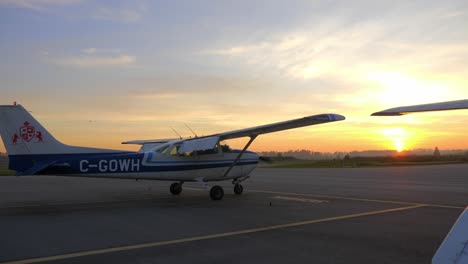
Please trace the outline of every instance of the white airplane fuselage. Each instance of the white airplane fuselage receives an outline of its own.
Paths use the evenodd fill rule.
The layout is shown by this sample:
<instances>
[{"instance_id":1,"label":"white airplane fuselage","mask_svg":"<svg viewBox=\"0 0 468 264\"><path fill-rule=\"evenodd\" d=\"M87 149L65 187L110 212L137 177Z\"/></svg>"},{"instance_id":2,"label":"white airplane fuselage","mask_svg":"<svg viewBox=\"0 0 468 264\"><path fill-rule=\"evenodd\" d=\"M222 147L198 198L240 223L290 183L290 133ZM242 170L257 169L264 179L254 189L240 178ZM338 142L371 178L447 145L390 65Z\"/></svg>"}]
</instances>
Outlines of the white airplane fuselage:
<instances>
[{"instance_id":1,"label":"white airplane fuselage","mask_svg":"<svg viewBox=\"0 0 468 264\"><path fill-rule=\"evenodd\" d=\"M179 154L176 152L171 153L168 151L164 153L158 152L159 147L154 150L143 152L120 152L95 154L63 155L61 159L46 170L41 172L42 175L60 175L86 177L138 179L179 181L218 181L232 179L243 178L249 175L256 167L258 163L259 157L255 152L246 151L239 160L235 163L234 162L239 155L240 150L231 150L228 152L223 152L221 148L216 149L216 153L201 154L196 152L188 154ZM168 146L168 150L176 147L172 144L164 144ZM234 165L227 175L225 172L234 164Z\"/></svg>"},{"instance_id":2,"label":"white airplane fuselage","mask_svg":"<svg viewBox=\"0 0 468 264\"><path fill-rule=\"evenodd\" d=\"M198 180L209 181L217 181L247 177L257 166L259 156L255 153L250 151L243 154L241 158L226 176L225 173L237 157L240 151L235 149L231 152L225 152L203 155L183 156L164 154L150 151L141 153L110 154L94 158L76 159L72 162L65 160L56 166L58 169L63 164L70 165L67 170L58 170L57 174L70 176L112 178L141 179L156 180L185 181L194 181ZM47 174L55 174L49 171Z\"/></svg>"}]
</instances>

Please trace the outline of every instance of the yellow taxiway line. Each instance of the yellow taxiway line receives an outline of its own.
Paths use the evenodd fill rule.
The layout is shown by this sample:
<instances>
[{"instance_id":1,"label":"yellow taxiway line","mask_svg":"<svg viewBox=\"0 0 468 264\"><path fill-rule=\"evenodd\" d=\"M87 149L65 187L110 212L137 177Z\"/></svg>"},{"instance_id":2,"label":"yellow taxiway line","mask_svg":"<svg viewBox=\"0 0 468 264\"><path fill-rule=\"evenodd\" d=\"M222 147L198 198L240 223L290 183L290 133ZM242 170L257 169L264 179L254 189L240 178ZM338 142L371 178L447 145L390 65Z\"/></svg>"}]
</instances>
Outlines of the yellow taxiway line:
<instances>
[{"instance_id":1,"label":"yellow taxiway line","mask_svg":"<svg viewBox=\"0 0 468 264\"><path fill-rule=\"evenodd\" d=\"M206 240L227 237L248 234L274 230L301 226L347 219L381 214L402 211L428 206L421 204L404 207L366 212L346 215L319 219L299 222L269 226L257 228L222 233L178 239L166 241L155 242L108 248L78 252L52 256L4 262L0 263L1 264L25 264L59 260L96 255L139 249L155 247L189 242Z\"/></svg>"}]
</instances>

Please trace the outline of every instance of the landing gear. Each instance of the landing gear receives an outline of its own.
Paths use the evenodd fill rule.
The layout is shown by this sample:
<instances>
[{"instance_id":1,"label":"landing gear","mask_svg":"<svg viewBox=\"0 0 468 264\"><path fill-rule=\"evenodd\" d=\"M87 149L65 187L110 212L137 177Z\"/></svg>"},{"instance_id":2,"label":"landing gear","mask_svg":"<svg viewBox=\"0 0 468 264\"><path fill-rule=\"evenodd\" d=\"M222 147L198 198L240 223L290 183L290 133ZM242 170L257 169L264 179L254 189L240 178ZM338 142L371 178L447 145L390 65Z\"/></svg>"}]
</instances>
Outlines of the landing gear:
<instances>
[{"instance_id":1,"label":"landing gear","mask_svg":"<svg viewBox=\"0 0 468 264\"><path fill-rule=\"evenodd\" d=\"M182 186L183 182L179 182L181 183L172 183L170 186L170 190L171 194L175 195L179 195L182 191Z\"/></svg>"},{"instance_id":2,"label":"landing gear","mask_svg":"<svg viewBox=\"0 0 468 264\"><path fill-rule=\"evenodd\" d=\"M241 184L237 183L234 186L234 193L237 195L241 195L243 192L243 186Z\"/></svg>"},{"instance_id":3,"label":"landing gear","mask_svg":"<svg viewBox=\"0 0 468 264\"><path fill-rule=\"evenodd\" d=\"M234 184L234 193L237 195L241 195L243 192L243 187L240 183L249 178L251 176L247 176L242 178L237 178L233 179L232 184Z\"/></svg>"},{"instance_id":4,"label":"landing gear","mask_svg":"<svg viewBox=\"0 0 468 264\"><path fill-rule=\"evenodd\" d=\"M222 199L224 195L224 191L222 187L217 185L214 185L210 190L210 196L212 200L220 200Z\"/></svg>"}]
</instances>

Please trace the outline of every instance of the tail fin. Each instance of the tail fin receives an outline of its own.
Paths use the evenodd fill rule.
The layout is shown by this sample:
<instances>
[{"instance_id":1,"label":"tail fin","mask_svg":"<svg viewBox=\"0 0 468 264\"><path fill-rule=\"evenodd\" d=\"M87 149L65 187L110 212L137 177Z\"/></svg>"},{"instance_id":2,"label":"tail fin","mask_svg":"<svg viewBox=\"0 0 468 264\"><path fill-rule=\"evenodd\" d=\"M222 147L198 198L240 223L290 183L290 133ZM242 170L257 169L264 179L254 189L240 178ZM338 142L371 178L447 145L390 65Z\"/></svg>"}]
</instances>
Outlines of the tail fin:
<instances>
[{"instance_id":1,"label":"tail fin","mask_svg":"<svg viewBox=\"0 0 468 264\"><path fill-rule=\"evenodd\" d=\"M21 172L31 170L31 168L58 160L62 156L68 154L108 153L119 152L114 150L69 146L60 142L51 135L25 108L20 105L0 105L0 133L10 160L9 168Z\"/></svg>"},{"instance_id":2,"label":"tail fin","mask_svg":"<svg viewBox=\"0 0 468 264\"><path fill-rule=\"evenodd\" d=\"M58 141L24 108L20 105L11 105L6 106L0 106L0 134L8 154L13 155L44 154L62 153L67 150L67 146Z\"/></svg>"}]
</instances>

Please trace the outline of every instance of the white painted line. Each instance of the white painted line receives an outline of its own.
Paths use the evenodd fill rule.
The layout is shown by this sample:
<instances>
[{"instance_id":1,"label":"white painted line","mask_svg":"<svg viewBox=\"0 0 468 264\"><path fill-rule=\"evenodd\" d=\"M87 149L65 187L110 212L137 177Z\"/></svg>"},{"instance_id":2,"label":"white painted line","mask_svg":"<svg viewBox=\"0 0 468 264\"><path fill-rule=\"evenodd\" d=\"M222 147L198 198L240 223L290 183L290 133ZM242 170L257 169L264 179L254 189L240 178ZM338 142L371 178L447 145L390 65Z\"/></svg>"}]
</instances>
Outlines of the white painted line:
<instances>
[{"instance_id":1,"label":"white painted line","mask_svg":"<svg viewBox=\"0 0 468 264\"><path fill-rule=\"evenodd\" d=\"M304 202L309 203L328 203L328 201L324 200L309 199L296 197L278 196L274 196L273 199L285 200L292 201Z\"/></svg>"},{"instance_id":2,"label":"white painted line","mask_svg":"<svg viewBox=\"0 0 468 264\"><path fill-rule=\"evenodd\" d=\"M461 206L443 205L437 204L417 203L411 202L393 201L389 200L369 199L361 198L345 197L325 195L307 194L302 193L282 192L275 191L257 190L253 190L249 189L248 192L252 192L269 194L284 195L291 195L307 197L314 197L332 199L350 200L355 201L373 202L393 204L406 205L422 205L430 207L444 208L455 209L463 209L466 207Z\"/></svg>"},{"instance_id":3,"label":"white painted line","mask_svg":"<svg viewBox=\"0 0 468 264\"><path fill-rule=\"evenodd\" d=\"M319 223L336 221L346 219L375 215L408 210L424 207L426 205L414 205L412 206L404 207L359 213L333 217L286 224L275 225L257 228L230 232L201 236L185 238L173 240L139 244L117 247L106 248L102 249L78 252L66 254L44 257L5 262L0 263L1 264L27 264L48 261L62 260L66 259L96 255L139 249L176 244L198 241L220 238L241 235L262 232L281 229L301 226Z\"/></svg>"}]
</instances>

